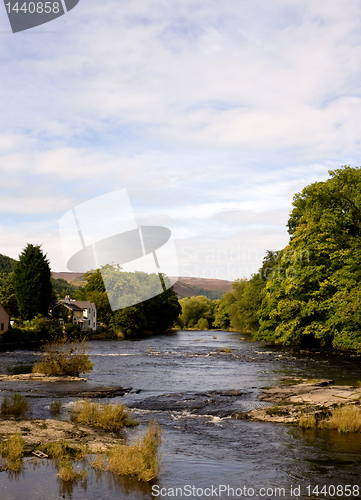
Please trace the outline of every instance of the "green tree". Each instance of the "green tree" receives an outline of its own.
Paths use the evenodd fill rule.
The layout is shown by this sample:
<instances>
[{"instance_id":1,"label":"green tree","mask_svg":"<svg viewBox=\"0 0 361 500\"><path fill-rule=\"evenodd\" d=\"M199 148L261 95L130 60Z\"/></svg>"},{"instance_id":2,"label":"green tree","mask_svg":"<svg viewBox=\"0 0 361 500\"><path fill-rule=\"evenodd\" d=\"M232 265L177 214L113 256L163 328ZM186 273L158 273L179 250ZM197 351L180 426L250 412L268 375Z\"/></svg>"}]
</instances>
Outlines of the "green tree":
<instances>
[{"instance_id":1,"label":"green tree","mask_svg":"<svg viewBox=\"0 0 361 500\"><path fill-rule=\"evenodd\" d=\"M256 338L287 344L299 342L317 342L322 345L331 343L336 347L343 349L361 349L361 290L360 286L361 252L361 169L345 166L329 173L331 178L323 182L316 182L304 188L302 192L295 195L292 210L288 224L290 239L288 246L279 254L278 271L267 284L264 298L259 313L260 327Z\"/></svg>"},{"instance_id":2,"label":"green tree","mask_svg":"<svg viewBox=\"0 0 361 500\"><path fill-rule=\"evenodd\" d=\"M17 317L19 314L18 306L16 298L13 277L13 273L10 273L7 278L2 287L0 291L0 303L4 308L11 318Z\"/></svg>"},{"instance_id":3,"label":"green tree","mask_svg":"<svg viewBox=\"0 0 361 500\"><path fill-rule=\"evenodd\" d=\"M199 320L203 318L207 320L210 327L212 324L214 319L215 305L213 301L204 296L194 296L190 297L184 298L179 301L182 309L182 312L179 317L177 321L182 327L187 328L195 328Z\"/></svg>"},{"instance_id":4,"label":"green tree","mask_svg":"<svg viewBox=\"0 0 361 500\"><path fill-rule=\"evenodd\" d=\"M13 273L13 281L16 298L20 315L25 320L31 320L39 313L45 316L48 312L48 309L52 299L51 273L48 260L41 250L40 246L28 244L20 255L18 263L15 265Z\"/></svg>"},{"instance_id":5,"label":"green tree","mask_svg":"<svg viewBox=\"0 0 361 500\"><path fill-rule=\"evenodd\" d=\"M98 270L89 272L84 275L87 282L84 288L77 292L77 299L82 300L89 300L95 303L97 310L97 316L100 321L109 326L116 332L120 332L127 337L146 331L154 333L161 333L172 327L181 310L177 297L172 287L148 300L142 298L159 288L159 275L139 272L123 272L119 266L111 266L107 265ZM140 302L128 307L122 307L124 303L129 303L129 298ZM108 292L113 303L118 309L112 312L108 298ZM103 275L109 289L107 293L103 280ZM165 275L161 279L166 280Z\"/></svg>"}]
</instances>

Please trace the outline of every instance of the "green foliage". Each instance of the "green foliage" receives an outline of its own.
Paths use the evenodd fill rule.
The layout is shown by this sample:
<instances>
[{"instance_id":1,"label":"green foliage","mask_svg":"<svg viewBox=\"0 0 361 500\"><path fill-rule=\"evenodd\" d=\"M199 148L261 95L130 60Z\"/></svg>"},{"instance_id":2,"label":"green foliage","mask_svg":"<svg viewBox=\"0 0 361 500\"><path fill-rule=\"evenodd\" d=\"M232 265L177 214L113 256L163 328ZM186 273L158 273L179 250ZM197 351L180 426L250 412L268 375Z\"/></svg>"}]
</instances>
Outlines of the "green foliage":
<instances>
[{"instance_id":1,"label":"green foliage","mask_svg":"<svg viewBox=\"0 0 361 500\"><path fill-rule=\"evenodd\" d=\"M38 313L46 315L52 299L51 273L48 260L41 250L40 246L28 244L19 257L19 262L15 265L13 273L13 283L19 311L22 319L27 320L31 320Z\"/></svg>"},{"instance_id":2,"label":"green foliage","mask_svg":"<svg viewBox=\"0 0 361 500\"><path fill-rule=\"evenodd\" d=\"M119 310L115 311L112 315L109 322L109 326L117 333L122 334L126 337L139 334L146 330L146 319L143 310L142 303Z\"/></svg>"},{"instance_id":3,"label":"green foliage","mask_svg":"<svg viewBox=\"0 0 361 500\"><path fill-rule=\"evenodd\" d=\"M143 296L156 286L159 287L159 276L155 274L151 275L140 272L129 273L120 271L119 266L103 266L102 271L112 291L110 294L119 295L118 306L120 307L131 297L135 297L142 302L112 312L100 270L84 274L87 283L83 289L78 291L77 296L78 300L89 300L95 303L97 310L97 319L124 336L128 337L139 334L145 331L156 333L161 333L172 326L180 312L180 306L175 292L170 288L148 300L143 300Z\"/></svg>"},{"instance_id":4,"label":"green foliage","mask_svg":"<svg viewBox=\"0 0 361 500\"><path fill-rule=\"evenodd\" d=\"M199 330L208 330L209 326L208 320L205 318L201 318L197 323L196 328Z\"/></svg>"},{"instance_id":5,"label":"green foliage","mask_svg":"<svg viewBox=\"0 0 361 500\"><path fill-rule=\"evenodd\" d=\"M24 321L21 328L14 326L9 328L2 336L2 342L7 343L16 343L14 344L33 342L48 342L57 337L61 334L61 330L59 326L48 322L47 318L39 314L30 321Z\"/></svg>"},{"instance_id":6,"label":"green foliage","mask_svg":"<svg viewBox=\"0 0 361 500\"><path fill-rule=\"evenodd\" d=\"M0 303L4 308L10 317L17 317L19 314L18 306L15 293L14 282L14 277L13 273L10 273L5 280L3 280L2 286L0 290Z\"/></svg>"},{"instance_id":7,"label":"green foliage","mask_svg":"<svg viewBox=\"0 0 361 500\"><path fill-rule=\"evenodd\" d=\"M78 288L78 287L72 285L65 280L60 278L59 279L55 279L51 277L51 282L53 289L56 294L58 299L59 298L63 299L67 295L71 295L73 296Z\"/></svg>"},{"instance_id":8,"label":"green foliage","mask_svg":"<svg viewBox=\"0 0 361 500\"><path fill-rule=\"evenodd\" d=\"M87 352L87 345L86 341L69 343L65 338L49 343L42 347L42 357L41 361L37 362L32 369L33 373L42 373L46 375L52 375L61 376L65 375L70 376L79 376L80 373L85 373L92 370L93 365L89 359L89 356Z\"/></svg>"},{"instance_id":9,"label":"green foliage","mask_svg":"<svg viewBox=\"0 0 361 500\"><path fill-rule=\"evenodd\" d=\"M316 342L322 345L329 344L341 349L361 349L361 283L361 168L344 167L330 172L330 177L327 181L313 183L295 196L288 226L291 237L288 246L279 254L277 264L273 265L274 272L273 278L268 281L259 313L260 327L255 338L286 344Z\"/></svg>"},{"instance_id":10,"label":"green foliage","mask_svg":"<svg viewBox=\"0 0 361 500\"><path fill-rule=\"evenodd\" d=\"M7 256L0 254L0 274L4 273L7 274L11 273L13 270L17 262L17 261Z\"/></svg>"},{"instance_id":11,"label":"green foliage","mask_svg":"<svg viewBox=\"0 0 361 500\"><path fill-rule=\"evenodd\" d=\"M232 285L231 292L226 293L217 305L214 325L218 328L230 328L237 331L250 332L256 332L259 327L259 311L265 292L267 281L273 274L273 267L278 260L278 252L274 252L268 251L261 268L258 273L253 275L249 280L243 279L236 280Z\"/></svg>"},{"instance_id":12,"label":"green foliage","mask_svg":"<svg viewBox=\"0 0 361 500\"><path fill-rule=\"evenodd\" d=\"M220 300L223 296L225 292L224 292L220 290L207 290L201 287L197 287L193 285L187 285L187 286L196 292L197 297L198 296L204 296L214 301L216 300Z\"/></svg>"},{"instance_id":13,"label":"green foliage","mask_svg":"<svg viewBox=\"0 0 361 500\"><path fill-rule=\"evenodd\" d=\"M228 310L229 305L228 300L229 295L225 294L221 300L215 301L215 319L213 324L215 328L223 330L228 330L230 326L230 316Z\"/></svg>"},{"instance_id":14,"label":"green foliage","mask_svg":"<svg viewBox=\"0 0 361 500\"><path fill-rule=\"evenodd\" d=\"M189 297L179 300L182 310L180 315L177 320L177 324L184 328L196 328L198 323L202 319L206 319L209 327L211 326L214 319L215 303L211 300L204 296L198 296L194 297Z\"/></svg>"}]
</instances>

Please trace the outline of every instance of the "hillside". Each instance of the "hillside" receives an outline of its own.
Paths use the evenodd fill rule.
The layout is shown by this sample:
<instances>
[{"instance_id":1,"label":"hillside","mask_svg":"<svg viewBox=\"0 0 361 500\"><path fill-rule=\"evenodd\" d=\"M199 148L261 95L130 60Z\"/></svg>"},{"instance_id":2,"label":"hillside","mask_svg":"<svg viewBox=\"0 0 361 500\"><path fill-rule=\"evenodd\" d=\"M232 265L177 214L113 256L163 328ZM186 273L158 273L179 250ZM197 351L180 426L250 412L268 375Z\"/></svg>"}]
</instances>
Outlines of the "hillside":
<instances>
[{"instance_id":1,"label":"hillside","mask_svg":"<svg viewBox=\"0 0 361 500\"><path fill-rule=\"evenodd\" d=\"M17 261L7 256L0 254L0 274L4 273L8 274L9 273L13 270L14 266L15 265Z\"/></svg>"},{"instance_id":2,"label":"hillside","mask_svg":"<svg viewBox=\"0 0 361 500\"><path fill-rule=\"evenodd\" d=\"M213 300L220 298L226 292L231 291L232 282L224 280L211 279L188 277L179 277L174 286L174 290L180 299L181 298L192 296L204 295ZM53 272L51 276L55 279L63 279L70 283L79 285L83 284L81 278L83 274L82 273L64 272Z\"/></svg>"}]
</instances>

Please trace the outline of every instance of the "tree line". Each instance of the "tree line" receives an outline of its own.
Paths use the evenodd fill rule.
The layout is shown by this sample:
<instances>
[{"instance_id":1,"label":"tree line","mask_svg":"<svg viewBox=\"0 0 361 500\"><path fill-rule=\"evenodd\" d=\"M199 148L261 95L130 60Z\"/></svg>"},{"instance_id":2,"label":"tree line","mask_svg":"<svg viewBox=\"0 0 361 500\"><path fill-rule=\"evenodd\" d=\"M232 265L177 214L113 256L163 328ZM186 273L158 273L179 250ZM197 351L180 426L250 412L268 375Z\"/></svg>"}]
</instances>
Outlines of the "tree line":
<instances>
[{"instance_id":1,"label":"tree line","mask_svg":"<svg viewBox=\"0 0 361 500\"><path fill-rule=\"evenodd\" d=\"M151 333L161 333L172 327L181 310L177 297L172 287L148 300L116 311L111 309L100 270L91 271L85 274L86 283L85 287L73 287L62 279L54 280L51 276L50 263L38 245L28 244L21 253L18 262L5 256L0 255L0 302L15 324L1 337L4 342L21 342L35 340L47 341L62 334L63 330L56 315L52 313L54 307L59 301L60 297L70 294L77 300L89 300L96 305L98 319L106 330L128 337L146 332ZM113 266L108 266L107 273L111 272L117 281L116 286L122 298L138 292L142 289L141 282L145 286L150 286L158 276L146 275L146 273L132 273L114 272ZM81 334L80 328L73 324L71 316L66 319L65 331L70 335Z\"/></svg>"},{"instance_id":2,"label":"tree line","mask_svg":"<svg viewBox=\"0 0 361 500\"><path fill-rule=\"evenodd\" d=\"M345 350L361 350L361 168L344 166L329 173L329 180L312 183L294 196L293 206L287 226L290 237L288 245L280 251L268 251L260 270L248 280L236 280L231 292L224 295L218 306L214 324L218 327L252 332L255 339L269 341L284 345L297 344L329 346Z\"/></svg>"}]
</instances>

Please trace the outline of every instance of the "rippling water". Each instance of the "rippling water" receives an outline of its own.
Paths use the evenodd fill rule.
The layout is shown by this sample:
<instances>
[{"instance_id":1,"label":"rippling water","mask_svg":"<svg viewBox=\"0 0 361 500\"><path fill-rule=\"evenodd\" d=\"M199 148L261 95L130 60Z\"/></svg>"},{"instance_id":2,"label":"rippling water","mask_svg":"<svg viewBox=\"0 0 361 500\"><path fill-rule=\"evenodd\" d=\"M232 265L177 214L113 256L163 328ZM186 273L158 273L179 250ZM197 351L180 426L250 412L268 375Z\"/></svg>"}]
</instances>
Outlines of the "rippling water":
<instances>
[{"instance_id":1,"label":"rippling water","mask_svg":"<svg viewBox=\"0 0 361 500\"><path fill-rule=\"evenodd\" d=\"M128 341L94 341L90 343L94 371L87 375L87 385L120 385L132 388L132 392L119 399L133 408L138 419L144 424L154 418L161 423L163 434L162 447L163 471L152 492L152 485L143 485L104 473L100 475L90 470L87 483L67 487L58 481L52 465L45 462L35 469L31 461L26 462L26 468L18 476L0 473L0 500L36 500L62 498L84 499L203 498L240 498L253 495L268 499L277 498L317 498L312 491L316 485L327 488L318 498L357 498L357 489L351 490L352 495L342 494L345 485L361 485L361 437L327 431L306 430L274 424L251 422L233 419L229 416L233 410L246 411L260 405L257 396L262 388L274 385L284 376L333 379L340 384L353 383L361 379L360 361L316 354L309 356L240 339L243 335L227 332L177 332L179 333ZM0 372L32 364L38 355L38 351L15 351L0 354ZM31 400L34 417L49 418L49 401L40 391L48 388L38 384L33 393L25 393ZM2 383L3 395L9 389L24 388L24 384ZM333 493L332 485L339 486L339 495ZM232 353L218 352L224 348L232 348ZM71 398L64 398L65 405L71 402ZM231 394L242 394L238 398Z\"/></svg>"}]
</instances>

